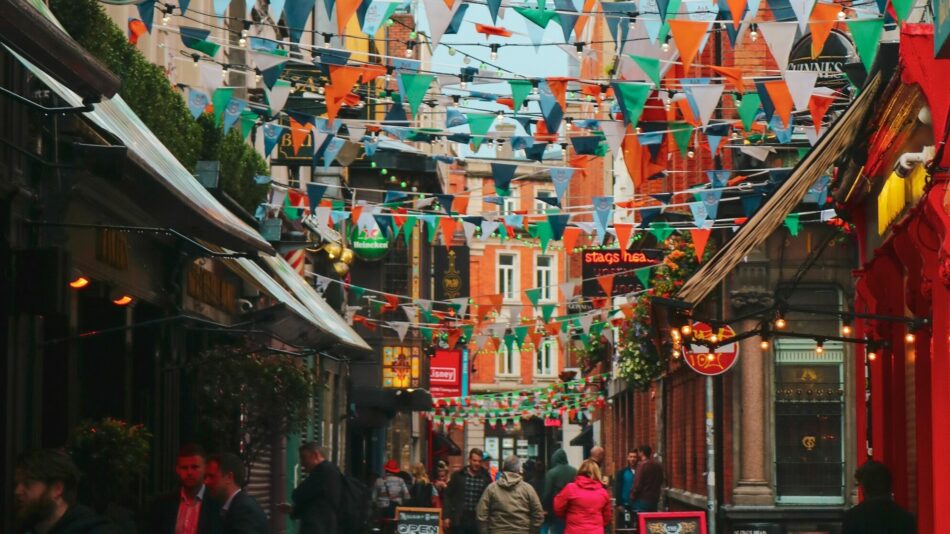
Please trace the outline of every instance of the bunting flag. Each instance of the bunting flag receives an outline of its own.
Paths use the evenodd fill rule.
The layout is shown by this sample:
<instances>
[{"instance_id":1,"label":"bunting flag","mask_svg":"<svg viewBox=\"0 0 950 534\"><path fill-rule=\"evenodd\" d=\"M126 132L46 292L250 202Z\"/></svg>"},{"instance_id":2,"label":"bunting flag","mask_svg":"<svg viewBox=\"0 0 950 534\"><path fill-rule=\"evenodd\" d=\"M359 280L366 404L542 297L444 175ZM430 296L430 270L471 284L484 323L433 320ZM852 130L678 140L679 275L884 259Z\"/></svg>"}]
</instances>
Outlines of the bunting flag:
<instances>
[{"instance_id":1,"label":"bunting flag","mask_svg":"<svg viewBox=\"0 0 950 534\"><path fill-rule=\"evenodd\" d=\"M612 196L596 196L592 198L595 218L598 228L598 243L602 245L607 233L607 228L610 221L614 205Z\"/></svg>"},{"instance_id":2,"label":"bunting flag","mask_svg":"<svg viewBox=\"0 0 950 534\"><path fill-rule=\"evenodd\" d=\"M751 131L754 122L761 108L761 101L758 93L747 93L742 96L738 106L738 113L743 125L743 129L747 132Z\"/></svg>"},{"instance_id":3,"label":"bunting flag","mask_svg":"<svg viewBox=\"0 0 950 534\"><path fill-rule=\"evenodd\" d=\"M230 4L231 0L213 0L213 9L215 16L220 18L224 17Z\"/></svg>"},{"instance_id":4,"label":"bunting flag","mask_svg":"<svg viewBox=\"0 0 950 534\"><path fill-rule=\"evenodd\" d=\"M784 81L778 80L763 83L765 86L775 110L785 127L791 126L791 115L793 107L793 101L787 85Z\"/></svg>"},{"instance_id":5,"label":"bunting flag","mask_svg":"<svg viewBox=\"0 0 950 534\"><path fill-rule=\"evenodd\" d=\"M266 123L261 126L261 130L264 140L264 157L271 157L273 150L278 143L286 128L286 127L273 123Z\"/></svg>"},{"instance_id":6,"label":"bunting flag","mask_svg":"<svg viewBox=\"0 0 950 534\"><path fill-rule=\"evenodd\" d=\"M294 43L299 43L315 3L315 0L291 0L284 8L284 17L286 22L290 40ZM278 14L274 21L279 20L280 16ZM271 2L271 7L274 8L275 2ZM345 33L342 29L339 34ZM283 1L277 3L283 4Z\"/></svg>"},{"instance_id":7,"label":"bunting flag","mask_svg":"<svg viewBox=\"0 0 950 534\"><path fill-rule=\"evenodd\" d=\"M410 111L413 117L417 116L418 109L425 97L429 87L434 79L434 75L429 74L407 73L401 73L400 77L402 81L405 92L404 96L410 106Z\"/></svg>"},{"instance_id":8,"label":"bunting flag","mask_svg":"<svg viewBox=\"0 0 950 534\"><path fill-rule=\"evenodd\" d=\"M228 102L223 115L223 127L225 132L228 132L235 125L246 106L247 102L241 99L231 98Z\"/></svg>"},{"instance_id":9,"label":"bunting flag","mask_svg":"<svg viewBox=\"0 0 950 534\"><path fill-rule=\"evenodd\" d=\"M661 87L660 61L658 58L632 55L632 54L627 57L629 57L637 64L647 77L650 80L654 83L655 87Z\"/></svg>"},{"instance_id":10,"label":"bunting flag","mask_svg":"<svg viewBox=\"0 0 950 534\"><path fill-rule=\"evenodd\" d=\"M705 84L701 85L684 85L684 91L690 104L695 107L698 112L699 121L703 126L707 125L719 103L724 87L722 84Z\"/></svg>"},{"instance_id":11,"label":"bunting flag","mask_svg":"<svg viewBox=\"0 0 950 534\"><path fill-rule=\"evenodd\" d=\"M495 120L495 114L466 113L466 116L472 137L471 142L476 152L478 150Z\"/></svg>"},{"instance_id":12,"label":"bunting flag","mask_svg":"<svg viewBox=\"0 0 950 534\"><path fill-rule=\"evenodd\" d=\"M784 225L788 228L791 235L793 236L797 236L799 232L800 224L800 217L798 213L792 213L788 214L784 220Z\"/></svg>"},{"instance_id":13,"label":"bunting flag","mask_svg":"<svg viewBox=\"0 0 950 534\"><path fill-rule=\"evenodd\" d=\"M497 24L497 20L499 11L502 3L501 0L487 0L486 4L488 8L491 19L493 24Z\"/></svg>"},{"instance_id":14,"label":"bunting flag","mask_svg":"<svg viewBox=\"0 0 950 534\"><path fill-rule=\"evenodd\" d=\"M212 96L212 102L214 110L215 120L215 124L223 125L223 121L224 113L230 101L231 101L234 90L233 88L220 88L215 90Z\"/></svg>"},{"instance_id":15,"label":"bunting flag","mask_svg":"<svg viewBox=\"0 0 950 534\"><path fill-rule=\"evenodd\" d=\"M431 41L431 45L434 50L437 47L442 37L452 21L455 14L464 3L457 0L449 4L443 0L423 0L424 9L427 17L429 32L428 36Z\"/></svg>"},{"instance_id":16,"label":"bunting flag","mask_svg":"<svg viewBox=\"0 0 950 534\"><path fill-rule=\"evenodd\" d=\"M136 46L140 37L148 33L148 29L145 25L144 22L139 19L130 17L128 20L128 42Z\"/></svg>"},{"instance_id":17,"label":"bunting flag","mask_svg":"<svg viewBox=\"0 0 950 534\"><path fill-rule=\"evenodd\" d=\"M574 173L575 169L571 168L550 168L549 173L552 181L555 187L556 196L561 203L563 203L564 197Z\"/></svg>"},{"instance_id":18,"label":"bunting flag","mask_svg":"<svg viewBox=\"0 0 950 534\"><path fill-rule=\"evenodd\" d=\"M209 96L205 92L189 87L186 91L186 97L189 110L194 118L196 119L205 112L210 102Z\"/></svg>"},{"instance_id":19,"label":"bunting flag","mask_svg":"<svg viewBox=\"0 0 950 534\"><path fill-rule=\"evenodd\" d=\"M648 289L650 286L651 266L639 268L634 270L634 273L640 283L643 290Z\"/></svg>"},{"instance_id":20,"label":"bunting flag","mask_svg":"<svg viewBox=\"0 0 950 534\"><path fill-rule=\"evenodd\" d=\"M552 214L547 216L547 221L551 231L551 239L556 240L562 240L567 227L567 225L570 219L570 214Z\"/></svg>"},{"instance_id":21,"label":"bunting flag","mask_svg":"<svg viewBox=\"0 0 950 534\"><path fill-rule=\"evenodd\" d=\"M702 263L703 254L705 250L711 231L708 229L690 229L689 231L693 245L697 263Z\"/></svg>"},{"instance_id":22,"label":"bunting flag","mask_svg":"<svg viewBox=\"0 0 950 534\"><path fill-rule=\"evenodd\" d=\"M834 3L817 3L814 7L812 11L809 24L809 28L811 32L811 56L813 59L820 56L828 37L835 26L842 9L841 5Z\"/></svg>"},{"instance_id":23,"label":"bunting flag","mask_svg":"<svg viewBox=\"0 0 950 534\"><path fill-rule=\"evenodd\" d=\"M617 238L618 245L620 250L624 251L628 249L633 228L633 224L627 223L615 223L614 228Z\"/></svg>"},{"instance_id":24,"label":"bunting flag","mask_svg":"<svg viewBox=\"0 0 950 534\"><path fill-rule=\"evenodd\" d=\"M621 109L626 124L635 126L638 122L649 95L652 91L652 85L650 84L635 82L613 82L612 86L617 97L617 101Z\"/></svg>"},{"instance_id":25,"label":"bunting flag","mask_svg":"<svg viewBox=\"0 0 950 534\"><path fill-rule=\"evenodd\" d=\"M579 16L570 14L578 11L572 0L554 0L555 7L557 11L558 20L561 27L565 43L571 42L571 34L575 27ZM500 5L500 0L491 0L498 1Z\"/></svg>"},{"instance_id":26,"label":"bunting flag","mask_svg":"<svg viewBox=\"0 0 950 534\"><path fill-rule=\"evenodd\" d=\"M891 4L897 17L898 21L902 23L906 21L910 15L915 4L914 0L891 0Z\"/></svg>"},{"instance_id":27,"label":"bunting flag","mask_svg":"<svg viewBox=\"0 0 950 534\"><path fill-rule=\"evenodd\" d=\"M210 57L214 57L220 49L220 45L207 40L210 35L210 30L182 26L179 31L182 44L186 47L203 53Z\"/></svg>"},{"instance_id":28,"label":"bunting flag","mask_svg":"<svg viewBox=\"0 0 950 534\"><path fill-rule=\"evenodd\" d=\"M818 71L792 70L787 70L783 75L796 111L804 111L808 109L811 96L815 88L819 75Z\"/></svg>"},{"instance_id":29,"label":"bunting flag","mask_svg":"<svg viewBox=\"0 0 950 534\"><path fill-rule=\"evenodd\" d=\"M521 109L525 100L532 90L532 83L528 80L509 80L508 82L511 90L513 102L513 112L518 113Z\"/></svg>"},{"instance_id":30,"label":"bunting flag","mask_svg":"<svg viewBox=\"0 0 950 534\"><path fill-rule=\"evenodd\" d=\"M146 0L143 2L138 4L137 7L139 18L145 26L149 34L150 33L153 25L156 0Z\"/></svg>"},{"instance_id":31,"label":"bunting flag","mask_svg":"<svg viewBox=\"0 0 950 534\"><path fill-rule=\"evenodd\" d=\"M816 134L820 134L821 129L823 124L823 120L828 110L835 101L834 97L812 94L809 104L809 108Z\"/></svg>"},{"instance_id":32,"label":"bunting flag","mask_svg":"<svg viewBox=\"0 0 950 534\"><path fill-rule=\"evenodd\" d=\"M726 0L733 24L733 29L737 30L740 26L743 17L747 8L747 0Z\"/></svg>"},{"instance_id":33,"label":"bunting flag","mask_svg":"<svg viewBox=\"0 0 950 534\"><path fill-rule=\"evenodd\" d=\"M768 48L779 67L781 72L785 72L788 67L789 57L795 41L795 36L797 29L794 24L779 22L762 22L757 24L766 42Z\"/></svg>"},{"instance_id":34,"label":"bunting flag","mask_svg":"<svg viewBox=\"0 0 950 534\"><path fill-rule=\"evenodd\" d=\"M399 7L400 2L393 0L373 0L368 2L364 1L363 5L369 4L366 8L361 25L361 31L368 36L375 36L379 30L391 17Z\"/></svg>"},{"instance_id":35,"label":"bunting flag","mask_svg":"<svg viewBox=\"0 0 950 534\"><path fill-rule=\"evenodd\" d=\"M798 22L799 29L804 36L808 27L809 19L816 2L816 0L787 0L791 6L793 12Z\"/></svg>"},{"instance_id":36,"label":"bunting flag","mask_svg":"<svg viewBox=\"0 0 950 534\"><path fill-rule=\"evenodd\" d=\"M670 123L671 135L682 156L686 158L690 147L690 139L693 133L693 128L690 124L683 122Z\"/></svg>"},{"instance_id":37,"label":"bunting flag","mask_svg":"<svg viewBox=\"0 0 950 534\"><path fill-rule=\"evenodd\" d=\"M279 80L271 87L264 90L267 97L268 105L270 108L272 115L282 111L285 105L293 88L289 81L283 80Z\"/></svg>"},{"instance_id":38,"label":"bunting flag","mask_svg":"<svg viewBox=\"0 0 950 534\"><path fill-rule=\"evenodd\" d=\"M725 77L728 81L734 85L735 89L741 93L745 91L744 74L741 69L732 67L725 67L710 65L709 67L715 72Z\"/></svg>"},{"instance_id":39,"label":"bunting flag","mask_svg":"<svg viewBox=\"0 0 950 534\"><path fill-rule=\"evenodd\" d=\"M712 21L699 21L680 19L673 19L668 21L671 32L682 61L684 71L688 71L696 54L700 51L703 42L712 24Z\"/></svg>"},{"instance_id":40,"label":"bunting flag","mask_svg":"<svg viewBox=\"0 0 950 534\"><path fill-rule=\"evenodd\" d=\"M884 18L875 18L873 19L848 20L847 25L855 44L859 56L867 72L869 73L876 57L881 34L883 30L884 22Z\"/></svg>"},{"instance_id":41,"label":"bunting flag","mask_svg":"<svg viewBox=\"0 0 950 534\"><path fill-rule=\"evenodd\" d=\"M270 13L274 21L279 21L284 11L284 5L287 0L269 0L269 7ZM245 0L246 2L249 0Z\"/></svg>"},{"instance_id":42,"label":"bunting flag","mask_svg":"<svg viewBox=\"0 0 950 534\"><path fill-rule=\"evenodd\" d=\"M491 164L493 178L496 191L503 191L507 194L501 196L506 196L510 189L510 184L517 169L517 164L508 164L493 162Z\"/></svg>"}]
</instances>

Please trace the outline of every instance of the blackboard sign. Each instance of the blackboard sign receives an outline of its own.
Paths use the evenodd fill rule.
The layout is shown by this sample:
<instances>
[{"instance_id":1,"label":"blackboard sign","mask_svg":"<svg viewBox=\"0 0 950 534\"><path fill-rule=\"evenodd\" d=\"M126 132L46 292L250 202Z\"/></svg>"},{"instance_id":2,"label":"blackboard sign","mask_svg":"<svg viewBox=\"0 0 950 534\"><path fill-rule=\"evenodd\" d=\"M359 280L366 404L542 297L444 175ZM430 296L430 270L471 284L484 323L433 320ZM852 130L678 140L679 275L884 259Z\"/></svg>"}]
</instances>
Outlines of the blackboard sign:
<instances>
[{"instance_id":1,"label":"blackboard sign","mask_svg":"<svg viewBox=\"0 0 950 534\"><path fill-rule=\"evenodd\" d=\"M441 534L441 509L433 508L397 507L396 512L396 534Z\"/></svg>"},{"instance_id":2,"label":"blackboard sign","mask_svg":"<svg viewBox=\"0 0 950 534\"><path fill-rule=\"evenodd\" d=\"M668 512L642 513L638 514L640 534L707 534L706 517L704 512L699 511L695 512Z\"/></svg>"}]
</instances>

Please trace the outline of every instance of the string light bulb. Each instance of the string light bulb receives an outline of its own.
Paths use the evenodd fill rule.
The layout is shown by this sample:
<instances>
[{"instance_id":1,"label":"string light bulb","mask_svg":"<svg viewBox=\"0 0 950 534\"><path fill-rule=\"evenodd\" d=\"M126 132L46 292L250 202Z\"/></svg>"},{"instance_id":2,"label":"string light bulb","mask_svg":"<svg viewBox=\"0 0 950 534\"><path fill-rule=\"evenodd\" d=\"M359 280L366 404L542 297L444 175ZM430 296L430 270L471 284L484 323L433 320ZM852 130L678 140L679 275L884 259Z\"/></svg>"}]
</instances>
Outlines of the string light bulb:
<instances>
[{"instance_id":1,"label":"string light bulb","mask_svg":"<svg viewBox=\"0 0 950 534\"><path fill-rule=\"evenodd\" d=\"M820 339L816 341L815 354L820 355L824 353L824 341Z\"/></svg>"},{"instance_id":2,"label":"string light bulb","mask_svg":"<svg viewBox=\"0 0 950 534\"><path fill-rule=\"evenodd\" d=\"M692 150L688 150L687 155L687 156L689 159L693 159L695 156L695 152Z\"/></svg>"},{"instance_id":3,"label":"string light bulb","mask_svg":"<svg viewBox=\"0 0 950 534\"><path fill-rule=\"evenodd\" d=\"M690 324L686 324L682 326L680 330L683 336L690 336L692 333L692 328Z\"/></svg>"},{"instance_id":4,"label":"string light bulb","mask_svg":"<svg viewBox=\"0 0 950 534\"><path fill-rule=\"evenodd\" d=\"M637 14L635 13L630 15L628 22L628 27L629 31L634 31L636 27L637 18Z\"/></svg>"},{"instance_id":5,"label":"string light bulb","mask_svg":"<svg viewBox=\"0 0 950 534\"><path fill-rule=\"evenodd\" d=\"M717 335L715 334L711 334L709 337L709 338L710 343L717 344L719 340Z\"/></svg>"},{"instance_id":6,"label":"string light bulb","mask_svg":"<svg viewBox=\"0 0 950 534\"><path fill-rule=\"evenodd\" d=\"M843 336L848 336L852 334L853 330L852 326L851 326L850 322L844 322L841 328L841 332Z\"/></svg>"},{"instance_id":7,"label":"string light bulb","mask_svg":"<svg viewBox=\"0 0 950 534\"><path fill-rule=\"evenodd\" d=\"M490 57L493 61L498 59L498 55L499 45L500 44L494 43L490 45Z\"/></svg>"},{"instance_id":8,"label":"string light bulb","mask_svg":"<svg viewBox=\"0 0 950 534\"><path fill-rule=\"evenodd\" d=\"M662 51L665 53L670 51L669 39L668 35L661 46Z\"/></svg>"},{"instance_id":9,"label":"string light bulb","mask_svg":"<svg viewBox=\"0 0 950 534\"><path fill-rule=\"evenodd\" d=\"M89 279L83 276L79 276L67 284L73 289L81 289L87 287L90 283Z\"/></svg>"},{"instance_id":10,"label":"string light bulb","mask_svg":"<svg viewBox=\"0 0 950 534\"><path fill-rule=\"evenodd\" d=\"M837 17L839 21L844 21L847 17L847 16L844 10L842 10L838 12Z\"/></svg>"},{"instance_id":11,"label":"string light bulb","mask_svg":"<svg viewBox=\"0 0 950 534\"><path fill-rule=\"evenodd\" d=\"M905 336L905 341L908 343L912 343L914 342L916 338L914 333L912 332L908 332Z\"/></svg>"},{"instance_id":12,"label":"string light bulb","mask_svg":"<svg viewBox=\"0 0 950 534\"><path fill-rule=\"evenodd\" d=\"M868 352L867 357L868 355L868 360L873 362L874 361L877 359L877 355L875 351L872 350Z\"/></svg>"},{"instance_id":13,"label":"string light bulb","mask_svg":"<svg viewBox=\"0 0 950 534\"><path fill-rule=\"evenodd\" d=\"M323 44L324 48L330 48L331 44L332 34L328 33L323 33L324 40Z\"/></svg>"},{"instance_id":14,"label":"string light bulb","mask_svg":"<svg viewBox=\"0 0 950 534\"><path fill-rule=\"evenodd\" d=\"M581 42L575 44L576 52L578 61L581 62L583 61L584 53L585 43Z\"/></svg>"},{"instance_id":15,"label":"string light bulb","mask_svg":"<svg viewBox=\"0 0 950 534\"><path fill-rule=\"evenodd\" d=\"M781 330L785 328L786 328L787 324L786 320L780 315L778 315L773 323L775 328Z\"/></svg>"},{"instance_id":16,"label":"string light bulb","mask_svg":"<svg viewBox=\"0 0 950 534\"><path fill-rule=\"evenodd\" d=\"M770 346L770 343L768 339L762 339L760 342L760 349L764 351L769 350Z\"/></svg>"},{"instance_id":17,"label":"string light bulb","mask_svg":"<svg viewBox=\"0 0 950 534\"><path fill-rule=\"evenodd\" d=\"M757 41L758 35L758 29L757 24L753 23L751 26L750 33L750 37L753 42Z\"/></svg>"}]
</instances>

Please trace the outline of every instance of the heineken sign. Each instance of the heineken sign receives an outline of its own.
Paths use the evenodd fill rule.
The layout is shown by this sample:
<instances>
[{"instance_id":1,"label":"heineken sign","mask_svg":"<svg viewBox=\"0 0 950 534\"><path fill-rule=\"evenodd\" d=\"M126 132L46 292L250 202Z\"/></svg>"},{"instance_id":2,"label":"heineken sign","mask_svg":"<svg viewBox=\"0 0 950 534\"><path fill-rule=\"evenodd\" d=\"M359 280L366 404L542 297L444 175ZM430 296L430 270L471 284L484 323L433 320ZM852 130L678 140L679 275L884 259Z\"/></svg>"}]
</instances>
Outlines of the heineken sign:
<instances>
[{"instance_id":1,"label":"heineken sign","mask_svg":"<svg viewBox=\"0 0 950 534\"><path fill-rule=\"evenodd\" d=\"M374 229L369 231L359 231L352 240L352 248L357 257L364 260L373 261L381 259L388 254L390 243L386 236L378 229Z\"/></svg>"},{"instance_id":2,"label":"heineken sign","mask_svg":"<svg viewBox=\"0 0 950 534\"><path fill-rule=\"evenodd\" d=\"M846 87L848 82L844 75L844 65L858 59L855 48L849 37L840 31L833 30L828 37L818 57L812 57L811 32L796 42L789 57L789 70L810 71L815 71L819 72L818 86L830 87L836 89Z\"/></svg>"}]
</instances>

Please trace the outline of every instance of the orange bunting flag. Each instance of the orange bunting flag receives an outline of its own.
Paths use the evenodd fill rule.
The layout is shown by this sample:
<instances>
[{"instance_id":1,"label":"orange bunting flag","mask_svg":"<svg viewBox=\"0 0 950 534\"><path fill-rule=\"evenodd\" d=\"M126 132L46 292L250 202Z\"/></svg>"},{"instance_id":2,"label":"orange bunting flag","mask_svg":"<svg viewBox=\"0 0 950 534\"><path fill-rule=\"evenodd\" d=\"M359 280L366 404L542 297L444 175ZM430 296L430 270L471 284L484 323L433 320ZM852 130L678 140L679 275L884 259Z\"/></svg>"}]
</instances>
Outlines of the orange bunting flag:
<instances>
[{"instance_id":1,"label":"orange bunting flag","mask_svg":"<svg viewBox=\"0 0 950 534\"><path fill-rule=\"evenodd\" d=\"M363 205L357 205L352 207L351 212L351 220L354 224L358 222L361 215L363 209Z\"/></svg>"},{"instance_id":2,"label":"orange bunting flag","mask_svg":"<svg viewBox=\"0 0 950 534\"><path fill-rule=\"evenodd\" d=\"M340 66L330 66L330 77L331 83L325 86L325 102L327 110L327 117L330 122L334 121L342 104L345 102L347 96L351 94L351 91L363 73L362 69L358 67Z\"/></svg>"},{"instance_id":3,"label":"orange bunting flag","mask_svg":"<svg viewBox=\"0 0 950 534\"><path fill-rule=\"evenodd\" d=\"M359 67L362 72L362 83L368 83L377 78L386 74L386 67L382 65L363 65Z\"/></svg>"},{"instance_id":4,"label":"orange bunting flag","mask_svg":"<svg viewBox=\"0 0 950 534\"><path fill-rule=\"evenodd\" d=\"M629 223L615 223L614 225L620 250L625 251L628 249L631 233L632 233L633 225Z\"/></svg>"},{"instance_id":5,"label":"orange bunting flag","mask_svg":"<svg viewBox=\"0 0 950 534\"><path fill-rule=\"evenodd\" d=\"M823 120L828 110L835 100L834 97L815 94L810 96L809 104L809 108L816 132L816 134L820 133Z\"/></svg>"},{"instance_id":6,"label":"orange bunting flag","mask_svg":"<svg viewBox=\"0 0 950 534\"><path fill-rule=\"evenodd\" d=\"M139 19L130 18L128 22L128 34L129 32L128 41L133 45L137 44L139 38L144 34L148 33L148 29L143 21Z\"/></svg>"},{"instance_id":7,"label":"orange bunting flag","mask_svg":"<svg viewBox=\"0 0 950 534\"><path fill-rule=\"evenodd\" d=\"M666 22L668 22L674 40L682 60L684 71L688 71L696 54L698 52L703 39L711 26L711 22L705 21L697 21L682 19L671 19Z\"/></svg>"},{"instance_id":8,"label":"orange bunting flag","mask_svg":"<svg viewBox=\"0 0 950 534\"><path fill-rule=\"evenodd\" d=\"M723 76L735 86L736 90L741 93L745 91L745 87L743 79L743 71L738 68L725 67L710 65L710 68Z\"/></svg>"},{"instance_id":9,"label":"orange bunting flag","mask_svg":"<svg viewBox=\"0 0 950 534\"><path fill-rule=\"evenodd\" d=\"M448 332L447 337L447 341L450 349L454 348L458 341L461 337L462 333L460 329L453 329Z\"/></svg>"},{"instance_id":10,"label":"orange bunting flag","mask_svg":"<svg viewBox=\"0 0 950 534\"><path fill-rule=\"evenodd\" d=\"M443 243L447 248L451 247L457 224L456 218L448 217L442 217L439 222L439 226L442 233Z\"/></svg>"},{"instance_id":11,"label":"orange bunting flag","mask_svg":"<svg viewBox=\"0 0 950 534\"><path fill-rule=\"evenodd\" d=\"M556 143L558 140L558 136L557 132L551 133L548 132L545 121L541 120L535 124L535 132L534 136L535 140L539 142Z\"/></svg>"},{"instance_id":12,"label":"orange bunting flag","mask_svg":"<svg viewBox=\"0 0 950 534\"><path fill-rule=\"evenodd\" d=\"M291 117L290 122L291 138L295 156L299 151L303 143L310 134L310 128L298 122Z\"/></svg>"},{"instance_id":13,"label":"orange bunting flag","mask_svg":"<svg viewBox=\"0 0 950 534\"><path fill-rule=\"evenodd\" d=\"M789 126L791 118L791 114L793 109L793 101L787 85L783 80L765 82L764 84L775 108L775 111L782 120L785 127Z\"/></svg>"},{"instance_id":14,"label":"orange bunting flag","mask_svg":"<svg viewBox=\"0 0 950 534\"><path fill-rule=\"evenodd\" d=\"M512 32L503 27L480 24L476 23L475 28L476 32L486 35L486 39L489 36L493 36L508 37L512 36Z\"/></svg>"},{"instance_id":15,"label":"orange bunting flag","mask_svg":"<svg viewBox=\"0 0 950 534\"><path fill-rule=\"evenodd\" d=\"M574 27L575 35L575 39L580 39L586 25L587 25L588 15L582 15L578 17ZM597 0L584 0L584 4L581 13L591 13Z\"/></svg>"},{"instance_id":16,"label":"orange bunting flag","mask_svg":"<svg viewBox=\"0 0 950 534\"><path fill-rule=\"evenodd\" d=\"M577 240L581 233L581 228L571 226L564 229L562 236L562 242L565 250L569 255L573 253Z\"/></svg>"},{"instance_id":17,"label":"orange bunting flag","mask_svg":"<svg viewBox=\"0 0 950 534\"><path fill-rule=\"evenodd\" d=\"M338 35L346 35L346 27L350 20L356 12L363 0L337 0L336 4L338 31Z\"/></svg>"},{"instance_id":18,"label":"orange bunting flag","mask_svg":"<svg viewBox=\"0 0 950 534\"><path fill-rule=\"evenodd\" d=\"M698 228L689 230L691 237L697 262L702 264L702 259L711 231L710 229L699 229Z\"/></svg>"},{"instance_id":19,"label":"orange bunting flag","mask_svg":"<svg viewBox=\"0 0 950 534\"><path fill-rule=\"evenodd\" d=\"M627 319L632 319L634 315L634 309L633 305L629 304L625 304L620 307L621 311Z\"/></svg>"},{"instance_id":20,"label":"orange bunting flag","mask_svg":"<svg viewBox=\"0 0 950 534\"><path fill-rule=\"evenodd\" d=\"M393 311L398 309L399 303L399 298L397 295L393 295L385 294L384 297L386 303L382 309L382 311Z\"/></svg>"},{"instance_id":21,"label":"orange bunting flag","mask_svg":"<svg viewBox=\"0 0 950 534\"><path fill-rule=\"evenodd\" d=\"M811 31L811 57L816 58L819 56L829 35L836 24L838 15L842 10L841 5L833 3L832 4L816 3L810 16L809 27Z\"/></svg>"},{"instance_id":22,"label":"orange bunting flag","mask_svg":"<svg viewBox=\"0 0 950 534\"><path fill-rule=\"evenodd\" d=\"M453 199L451 208L455 212L462 214L467 214L467 210L469 205L469 196L457 196Z\"/></svg>"},{"instance_id":23,"label":"orange bunting flag","mask_svg":"<svg viewBox=\"0 0 950 534\"><path fill-rule=\"evenodd\" d=\"M566 90L568 81L572 80L571 78L563 77L550 77L545 80L553 95L557 100L560 105L562 110L566 112L567 111L566 102Z\"/></svg>"},{"instance_id":24,"label":"orange bunting flag","mask_svg":"<svg viewBox=\"0 0 950 534\"><path fill-rule=\"evenodd\" d=\"M747 6L747 0L726 0L726 3L729 7L732 18L734 29L738 29ZM752 15L754 19L755 14Z\"/></svg>"},{"instance_id":25,"label":"orange bunting flag","mask_svg":"<svg viewBox=\"0 0 950 534\"><path fill-rule=\"evenodd\" d=\"M488 301L492 309L488 311L489 313L493 310L501 314L503 307L503 294L496 294L487 296Z\"/></svg>"},{"instance_id":26,"label":"orange bunting flag","mask_svg":"<svg viewBox=\"0 0 950 534\"><path fill-rule=\"evenodd\" d=\"M604 275L597 277L597 281L600 286L604 291L607 296L611 296L614 280L615 274L610 274Z\"/></svg>"}]
</instances>

